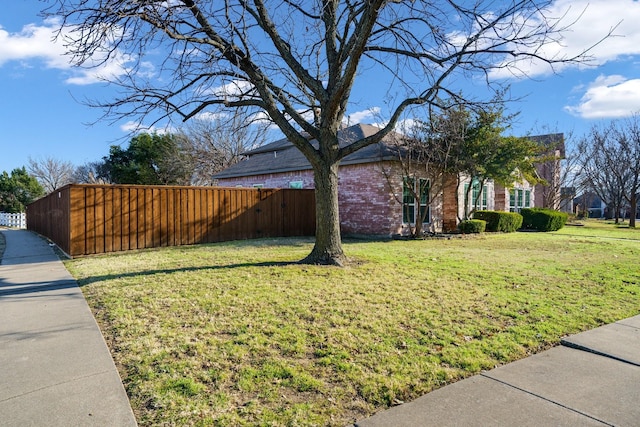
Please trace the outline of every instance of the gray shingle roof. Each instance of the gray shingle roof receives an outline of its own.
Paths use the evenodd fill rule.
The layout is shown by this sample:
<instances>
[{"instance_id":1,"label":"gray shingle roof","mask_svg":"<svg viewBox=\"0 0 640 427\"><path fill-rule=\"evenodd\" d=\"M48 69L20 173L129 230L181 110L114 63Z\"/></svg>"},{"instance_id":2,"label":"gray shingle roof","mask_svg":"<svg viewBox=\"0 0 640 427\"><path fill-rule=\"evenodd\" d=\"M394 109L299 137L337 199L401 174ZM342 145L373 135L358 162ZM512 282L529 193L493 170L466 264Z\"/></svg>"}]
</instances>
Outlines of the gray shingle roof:
<instances>
[{"instance_id":1,"label":"gray shingle roof","mask_svg":"<svg viewBox=\"0 0 640 427\"><path fill-rule=\"evenodd\" d=\"M285 138L244 153L247 158L215 175L215 179L231 178L307 170L312 170L311 165L300 151L290 142ZM402 136L392 133L379 143L368 146L344 158L339 164L343 165L369 163L387 160L397 159L397 155L390 141ZM379 131L378 127L366 124L358 124L343 129L338 132L339 143L343 146L372 135ZM560 150L564 157L564 137L562 133L552 134L529 136L528 138L540 144Z\"/></svg>"},{"instance_id":2,"label":"gray shingle roof","mask_svg":"<svg viewBox=\"0 0 640 427\"><path fill-rule=\"evenodd\" d=\"M217 179L268 174L312 169L311 165L299 150L285 138L271 143L245 153L248 157L244 160L213 176ZM389 136L380 143L368 146L344 158L340 163L342 165L377 162L383 159L395 158L388 142L399 135L395 134ZM365 124L357 124L338 131L338 137L341 147L374 134L381 129L374 126Z\"/></svg>"}]
</instances>

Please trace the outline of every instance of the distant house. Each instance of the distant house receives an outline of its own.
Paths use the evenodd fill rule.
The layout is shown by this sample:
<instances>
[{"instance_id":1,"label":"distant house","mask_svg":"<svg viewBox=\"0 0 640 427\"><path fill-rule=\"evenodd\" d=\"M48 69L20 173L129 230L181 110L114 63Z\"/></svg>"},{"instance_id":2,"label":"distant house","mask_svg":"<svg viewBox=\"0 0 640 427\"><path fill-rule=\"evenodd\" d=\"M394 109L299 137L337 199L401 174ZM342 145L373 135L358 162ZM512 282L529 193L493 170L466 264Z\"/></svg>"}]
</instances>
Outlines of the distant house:
<instances>
[{"instance_id":1,"label":"distant house","mask_svg":"<svg viewBox=\"0 0 640 427\"><path fill-rule=\"evenodd\" d=\"M536 169L538 174L545 182L545 184L537 184L535 187L535 199L534 206L560 210L563 197L562 193L561 170L561 162L565 157L565 153L564 135L560 133L527 137L545 148L545 161L537 164Z\"/></svg>"},{"instance_id":2,"label":"distant house","mask_svg":"<svg viewBox=\"0 0 640 427\"><path fill-rule=\"evenodd\" d=\"M535 165L538 177L542 179L543 183L532 184L526 181L514 182L509 189L495 184L495 210L518 212L523 208L538 207L560 210L562 201L561 174L561 162L565 155L564 135L560 133L529 136L527 138L539 144L544 148L543 161Z\"/></svg>"},{"instance_id":3,"label":"distant house","mask_svg":"<svg viewBox=\"0 0 640 427\"><path fill-rule=\"evenodd\" d=\"M591 218L600 218L611 217L612 213L608 209L606 204L595 192L585 192L573 199L573 203L576 208L577 213L580 215L585 215Z\"/></svg>"},{"instance_id":4,"label":"distant house","mask_svg":"<svg viewBox=\"0 0 640 427\"><path fill-rule=\"evenodd\" d=\"M394 140L402 136L392 133L379 143L368 146L346 157L340 162L339 175L339 204L342 234L392 235L407 234L416 216L428 209L424 229L434 231L451 230L457 228L458 218L463 217L465 190L471 185L472 200L479 195L479 209L500 210L518 210L523 207L534 206L535 188L527 183L514 183L513 188L507 189L488 182L481 189L478 182L464 177L459 180L454 176L444 177L439 184L441 189L430 203L415 203L412 197L407 197L406 185L417 185L429 180L429 185L420 187L424 189L421 200L431 200L432 183L429 176L404 177L396 152ZM312 167L299 150L285 138L245 153L246 159L213 176L220 186L279 188L315 188ZM358 124L340 130L338 135L340 144L347 144L374 134L379 130L376 126L364 124Z\"/></svg>"},{"instance_id":5,"label":"distant house","mask_svg":"<svg viewBox=\"0 0 640 427\"><path fill-rule=\"evenodd\" d=\"M561 187L561 192L560 211L565 212L571 214L575 214L576 212L574 201L576 197L576 187Z\"/></svg>"}]
</instances>

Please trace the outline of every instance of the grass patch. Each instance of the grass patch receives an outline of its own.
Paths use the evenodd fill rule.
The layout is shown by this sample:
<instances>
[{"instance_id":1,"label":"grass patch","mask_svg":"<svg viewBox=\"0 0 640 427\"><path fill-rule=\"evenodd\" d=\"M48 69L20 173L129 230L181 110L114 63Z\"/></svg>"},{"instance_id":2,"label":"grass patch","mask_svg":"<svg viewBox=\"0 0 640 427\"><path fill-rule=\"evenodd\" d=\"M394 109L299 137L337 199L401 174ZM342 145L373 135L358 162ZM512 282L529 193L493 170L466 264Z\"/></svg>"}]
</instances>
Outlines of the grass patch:
<instances>
[{"instance_id":1,"label":"grass patch","mask_svg":"<svg viewBox=\"0 0 640 427\"><path fill-rule=\"evenodd\" d=\"M628 220L622 221L616 225L613 220L589 219L570 222L562 229L557 231L558 234L571 235L578 235L598 237L609 238L618 238L623 239L640 240L640 227L630 228Z\"/></svg>"},{"instance_id":2,"label":"grass patch","mask_svg":"<svg viewBox=\"0 0 640 427\"><path fill-rule=\"evenodd\" d=\"M65 263L81 285L113 353L140 425L301 425L345 425L398 402L411 400L443 385L556 345L561 337L640 313L640 274L636 266L640 250L640 235L629 229L624 240L589 236L587 225L550 233L490 234L471 239L370 242L345 242L345 249L353 262L345 268L293 264L310 252L311 239L270 239L152 250L72 260ZM565 233L580 229L579 235Z\"/></svg>"}]
</instances>

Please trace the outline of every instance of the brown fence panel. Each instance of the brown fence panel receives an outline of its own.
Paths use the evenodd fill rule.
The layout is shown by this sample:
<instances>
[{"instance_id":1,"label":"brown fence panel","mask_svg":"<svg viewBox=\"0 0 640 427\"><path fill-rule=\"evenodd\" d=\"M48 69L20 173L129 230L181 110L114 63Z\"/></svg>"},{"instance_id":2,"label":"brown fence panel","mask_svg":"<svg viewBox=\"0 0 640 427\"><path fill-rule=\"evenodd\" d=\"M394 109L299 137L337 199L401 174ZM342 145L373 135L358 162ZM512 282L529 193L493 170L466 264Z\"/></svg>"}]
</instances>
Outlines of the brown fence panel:
<instances>
[{"instance_id":1,"label":"brown fence panel","mask_svg":"<svg viewBox=\"0 0 640 427\"><path fill-rule=\"evenodd\" d=\"M313 190L147 186L73 185L65 187L27 206L27 227L49 238L70 255L75 256L165 246L171 246L265 237L311 235L315 234L315 196Z\"/></svg>"},{"instance_id":2,"label":"brown fence panel","mask_svg":"<svg viewBox=\"0 0 640 427\"><path fill-rule=\"evenodd\" d=\"M27 228L47 237L58 244L65 252L69 253L71 248L70 235L70 208L69 204L70 196L70 189L66 187L50 194L48 197L40 199L27 206Z\"/></svg>"}]
</instances>

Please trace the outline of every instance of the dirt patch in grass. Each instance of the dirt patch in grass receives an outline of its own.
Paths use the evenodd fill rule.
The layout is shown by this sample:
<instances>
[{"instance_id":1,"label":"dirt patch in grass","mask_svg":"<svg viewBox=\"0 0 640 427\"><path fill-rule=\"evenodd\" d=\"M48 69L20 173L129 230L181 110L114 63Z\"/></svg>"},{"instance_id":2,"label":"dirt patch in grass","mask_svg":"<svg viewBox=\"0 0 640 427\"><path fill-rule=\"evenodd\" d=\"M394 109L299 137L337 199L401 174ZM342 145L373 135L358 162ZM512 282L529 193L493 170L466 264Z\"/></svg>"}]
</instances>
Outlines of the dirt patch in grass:
<instances>
[{"instance_id":1,"label":"dirt patch in grass","mask_svg":"<svg viewBox=\"0 0 640 427\"><path fill-rule=\"evenodd\" d=\"M484 235L473 239L366 242L345 242L345 251L355 261L346 269L294 264L312 249L309 239L271 239L146 251L66 261L68 268L78 280L110 345L140 425L328 425L343 426L400 402L409 401L446 384L556 345L563 336L637 314L640 277L637 267L640 246L637 241L541 233Z\"/></svg>"}]
</instances>

